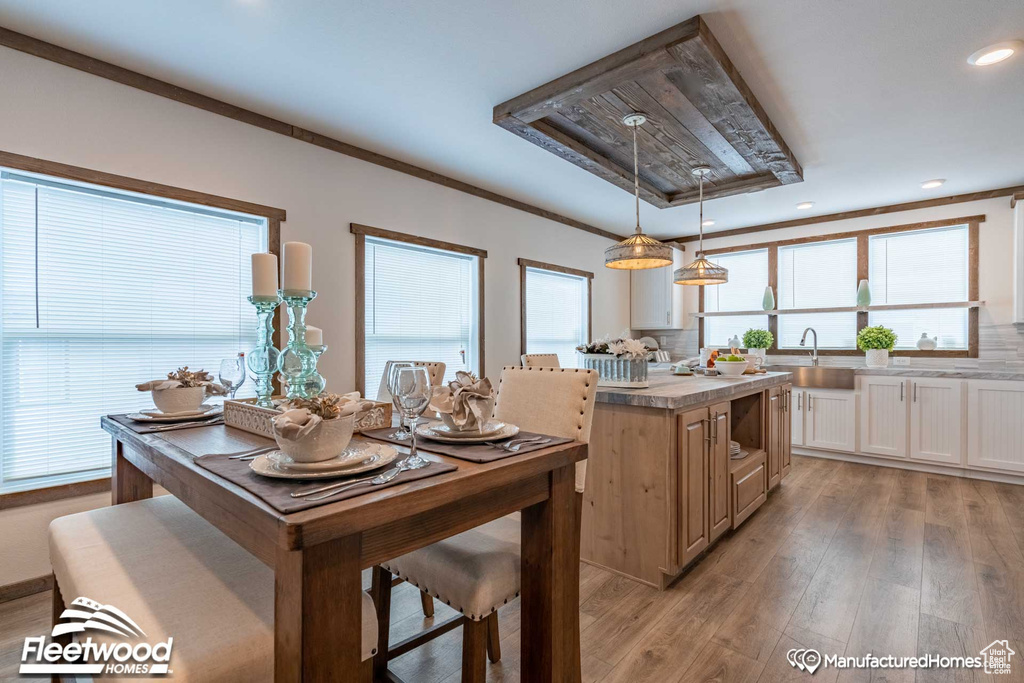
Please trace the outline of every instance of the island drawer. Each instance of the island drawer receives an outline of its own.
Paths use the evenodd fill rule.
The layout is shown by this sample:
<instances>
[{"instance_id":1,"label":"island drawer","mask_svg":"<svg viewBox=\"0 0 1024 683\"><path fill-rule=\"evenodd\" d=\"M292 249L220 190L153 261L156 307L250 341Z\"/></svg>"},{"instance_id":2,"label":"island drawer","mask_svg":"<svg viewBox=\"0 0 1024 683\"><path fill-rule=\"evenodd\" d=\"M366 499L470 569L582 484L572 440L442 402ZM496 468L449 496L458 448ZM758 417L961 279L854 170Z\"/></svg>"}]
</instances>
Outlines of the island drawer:
<instances>
[{"instance_id":1,"label":"island drawer","mask_svg":"<svg viewBox=\"0 0 1024 683\"><path fill-rule=\"evenodd\" d=\"M765 502L767 496L765 466L765 451L757 450L734 467L731 473L732 497L732 528L735 529Z\"/></svg>"}]
</instances>

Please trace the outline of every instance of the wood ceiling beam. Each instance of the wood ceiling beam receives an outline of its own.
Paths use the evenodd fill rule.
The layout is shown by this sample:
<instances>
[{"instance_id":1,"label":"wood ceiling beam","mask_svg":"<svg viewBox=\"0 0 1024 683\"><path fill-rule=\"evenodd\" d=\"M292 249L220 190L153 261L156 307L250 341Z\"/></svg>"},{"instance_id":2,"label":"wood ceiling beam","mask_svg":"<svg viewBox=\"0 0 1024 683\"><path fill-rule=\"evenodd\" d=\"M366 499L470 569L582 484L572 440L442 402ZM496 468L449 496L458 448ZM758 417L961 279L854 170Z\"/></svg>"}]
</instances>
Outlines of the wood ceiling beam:
<instances>
[{"instance_id":1,"label":"wood ceiling beam","mask_svg":"<svg viewBox=\"0 0 1024 683\"><path fill-rule=\"evenodd\" d=\"M616 241L625 237L559 214L381 154L352 145L172 84L0 26L0 45L181 103L342 154L518 210Z\"/></svg>"}]
</instances>

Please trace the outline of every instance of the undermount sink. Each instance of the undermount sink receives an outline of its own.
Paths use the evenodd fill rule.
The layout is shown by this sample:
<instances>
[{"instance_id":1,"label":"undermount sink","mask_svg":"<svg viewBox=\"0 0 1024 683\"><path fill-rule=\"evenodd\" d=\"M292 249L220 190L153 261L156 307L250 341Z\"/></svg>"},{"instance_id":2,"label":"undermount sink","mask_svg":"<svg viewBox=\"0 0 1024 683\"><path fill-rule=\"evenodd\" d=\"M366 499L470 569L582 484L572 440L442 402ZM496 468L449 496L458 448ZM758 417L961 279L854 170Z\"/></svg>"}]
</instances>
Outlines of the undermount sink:
<instances>
[{"instance_id":1,"label":"undermount sink","mask_svg":"<svg viewBox=\"0 0 1024 683\"><path fill-rule=\"evenodd\" d=\"M780 365L770 365L765 367L766 370L776 372L790 372L793 376L793 385L810 388L849 389L855 389L855 368L814 366Z\"/></svg>"}]
</instances>

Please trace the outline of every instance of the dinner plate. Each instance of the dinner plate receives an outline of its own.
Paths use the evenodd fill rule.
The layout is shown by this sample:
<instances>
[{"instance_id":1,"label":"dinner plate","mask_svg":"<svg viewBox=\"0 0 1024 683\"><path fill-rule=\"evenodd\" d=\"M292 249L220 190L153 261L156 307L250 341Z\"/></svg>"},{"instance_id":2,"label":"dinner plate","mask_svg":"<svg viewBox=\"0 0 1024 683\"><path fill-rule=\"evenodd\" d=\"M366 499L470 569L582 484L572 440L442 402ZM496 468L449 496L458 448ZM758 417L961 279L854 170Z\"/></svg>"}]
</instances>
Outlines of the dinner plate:
<instances>
[{"instance_id":1,"label":"dinner plate","mask_svg":"<svg viewBox=\"0 0 1024 683\"><path fill-rule=\"evenodd\" d=\"M359 465L368 457L365 451L367 444L352 445L336 457L328 460L315 462L297 462L280 450L270 451L267 455L279 469L296 472L343 471Z\"/></svg>"},{"instance_id":2,"label":"dinner plate","mask_svg":"<svg viewBox=\"0 0 1024 683\"><path fill-rule=\"evenodd\" d=\"M149 415L143 412L134 413L130 413L126 416L133 421L159 423L169 423L212 418L223 413L223 407L220 405L216 405L205 411L198 412L178 413L165 415L156 413Z\"/></svg>"},{"instance_id":3,"label":"dinner plate","mask_svg":"<svg viewBox=\"0 0 1024 683\"><path fill-rule=\"evenodd\" d=\"M202 404L198 410L192 411L181 411L169 413L164 413L158 409L142 410L141 414L151 417L171 417L175 418L180 417L199 417L221 406Z\"/></svg>"},{"instance_id":4,"label":"dinner plate","mask_svg":"<svg viewBox=\"0 0 1024 683\"><path fill-rule=\"evenodd\" d=\"M442 423L434 423L425 425L430 429L433 434L453 439L469 439L479 437L493 437L506 427L505 423L497 420L489 420L485 425L484 429L472 431L460 431L452 429L447 425Z\"/></svg>"},{"instance_id":5,"label":"dinner plate","mask_svg":"<svg viewBox=\"0 0 1024 683\"><path fill-rule=\"evenodd\" d=\"M424 425L417 427L416 432L418 436L440 442L445 443L479 443L507 439L516 436L519 432L519 427L511 424L505 423L503 428L495 433L484 436L462 437L454 437L448 436L434 432L431 425Z\"/></svg>"},{"instance_id":6,"label":"dinner plate","mask_svg":"<svg viewBox=\"0 0 1024 683\"><path fill-rule=\"evenodd\" d=\"M399 451L387 445L374 443L366 445L362 450L366 457L354 465L350 465L340 469L313 471L298 471L282 467L272 458L278 451L260 455L249 463L251 470L256 473L267 477L298 480L315 479L338 478L379 469L386 466L395 460Z\"/></svg>"}]
</instances>

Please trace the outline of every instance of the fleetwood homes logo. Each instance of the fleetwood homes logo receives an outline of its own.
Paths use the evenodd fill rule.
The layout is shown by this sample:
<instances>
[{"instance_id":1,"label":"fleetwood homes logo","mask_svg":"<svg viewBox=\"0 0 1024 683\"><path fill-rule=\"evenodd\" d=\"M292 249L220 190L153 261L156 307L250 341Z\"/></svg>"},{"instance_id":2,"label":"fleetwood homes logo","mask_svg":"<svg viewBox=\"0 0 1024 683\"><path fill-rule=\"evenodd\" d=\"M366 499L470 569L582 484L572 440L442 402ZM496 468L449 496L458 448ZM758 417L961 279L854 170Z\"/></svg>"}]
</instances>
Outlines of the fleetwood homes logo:
<instances>
[{"instance_id":1,"label":"fleetwood homes logo","mask_svg":"<svg viewBox=\"0 0 1024 683\"><path fill-rule=\"evenodd\" d=\"M47 644L45 636L29 637L25 639L19 673L24 674L111 674L158 675L170 673L168 666L174 638L168 638L166 642L151 644L147 642L95 642L87 632L95 631L120 637L127 641L136 641L145 636L145 632L121 610L111 605L104 605L88 598L78 597L71 604L71 608L65 609L51 633L52 639L71 634L86 634L85 638L65 643L53 641Z\"/></svg>"}]
</instances>

